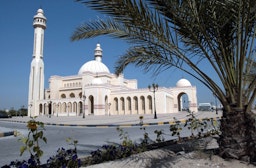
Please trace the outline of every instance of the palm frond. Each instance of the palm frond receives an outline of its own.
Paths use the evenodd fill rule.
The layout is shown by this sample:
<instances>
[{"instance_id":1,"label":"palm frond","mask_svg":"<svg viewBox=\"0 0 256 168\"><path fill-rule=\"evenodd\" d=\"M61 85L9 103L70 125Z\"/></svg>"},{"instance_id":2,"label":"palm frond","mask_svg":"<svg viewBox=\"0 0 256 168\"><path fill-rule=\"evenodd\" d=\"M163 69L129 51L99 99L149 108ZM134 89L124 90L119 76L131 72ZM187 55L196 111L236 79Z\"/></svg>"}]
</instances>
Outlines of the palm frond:
<instances>
[{"instance_id":1,"label":"palm frond","mask_svg":"<svg viewBox=\"0 0 256 168\"><path fill-rule=\"evenodd\" d=\"M100 19L83 24L77 28L76 29L72 35L71 38L72 41L75 41L87 38L92 38L97 36L106 35L111 35L116 38L129 38L129 33L127 29L121 24L112 20L113 19L108 18L104 19L106 20Z\"/></svg>"},{"instance_id":2,"label":"palm frond","mask_svg":"<svg viewBox=\"0 0 256 168\"><path fill-rule=\"evenodd\" d=\"M133 46L128 50L126 55L122 56L118 61L116 65L116 73L121 73L128 64L133 64L144 67L145 71L153 70L159 72L170 67L175 67L197 78L214 92L215 92L225 106L229 102L239 102L240 106L245 99L244 95L253 95L247 92L245 88L246 76L251 70L251 66L247 66L246 61L248 59L254 60L256 58L255 53L253 55L256 27L256 2L253 0L177 0L170 1L162 0L90 0L76 0L93 9L110 16L111 17L104 20L100 19L93 22L86 23L78 28L71 37L72 40L78 40L95 37L101 35L108 35L128 41ZM216 82L212 80L211 76L203 72L202 68L197 65L205 58L209 62L211 67L218 76L228 96L224 94ZM247 84L248 88L253 88L256 83L252 82ZM255 99L254 95L249 100Z\"/></svg>"}]
</instances>

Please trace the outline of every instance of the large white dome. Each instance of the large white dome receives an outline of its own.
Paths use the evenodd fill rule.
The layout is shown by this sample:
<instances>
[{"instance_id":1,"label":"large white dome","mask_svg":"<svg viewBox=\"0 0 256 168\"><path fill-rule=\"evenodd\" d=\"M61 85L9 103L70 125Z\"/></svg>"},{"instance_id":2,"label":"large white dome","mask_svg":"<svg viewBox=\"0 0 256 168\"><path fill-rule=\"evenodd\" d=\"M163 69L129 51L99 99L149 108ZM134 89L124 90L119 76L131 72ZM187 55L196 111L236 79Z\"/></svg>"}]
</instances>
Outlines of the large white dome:
<instances>
[{"instance_id":1,"label":"large white dome","mask_svg":"<svg viewBox=\"0 0 256 168\"><path fill-rule=\"evenodd\" d=\"M100 46L100 44L97 44L94 52L95 58L96 59L85 63L80 69L78 73L80 75L86 72L99 73L110 73L110 72L107 66L101 62L102 58L102 50Z\"/></svg>"},{"instance_id":2,"label":"large white dome","mask_svg":"<svg viewBox=\"0 0 256 168\"><path fill-rule=\"evenodd\" d=\"M93 61L90 61L84 64L80 69L78 73L79 75L84 73L85 72L100 73L105 73L103 72L109 73L110 73L110 72L107 66L101 62L95 60L91 60Z\"/></svg>"},{"instance_id":3,"label":"large white dome","mask_svg":"<svg viewBox=\"0 0 256 168\"><path fill-rule=\"evenodd\" d=\"M176 87L191 87L192 86L190 82L186 79L183 78L181 79L176 83Z\"/></svg>"}]
</instances>

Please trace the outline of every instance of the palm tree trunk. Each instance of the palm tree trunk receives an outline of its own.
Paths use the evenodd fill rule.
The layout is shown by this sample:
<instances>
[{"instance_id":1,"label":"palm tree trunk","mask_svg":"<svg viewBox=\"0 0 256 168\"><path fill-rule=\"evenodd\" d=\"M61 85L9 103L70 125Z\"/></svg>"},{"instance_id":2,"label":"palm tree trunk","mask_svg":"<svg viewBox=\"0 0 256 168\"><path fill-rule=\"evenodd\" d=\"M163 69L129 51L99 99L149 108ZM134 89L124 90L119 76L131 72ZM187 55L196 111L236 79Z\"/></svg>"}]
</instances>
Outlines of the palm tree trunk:
<instances>
[{"instance_id":1,"label":"palm tree trunk","mask_svg":"<svg viewBox=\"0 0 256 168\"><path fill-rule=\"evenodd\" d=\"M221 134L219 140L219 145L220 155L224 158L231 158L241 160L248 162L256 162L256 130L255 128L256 124L255 120L256 118L255 114L251 111L247 113L235 110L234 111L235 107L232 112L227 112L223 111L223 117L221 120L221 128L220 126Z\"/></svg>"}]
</instances>

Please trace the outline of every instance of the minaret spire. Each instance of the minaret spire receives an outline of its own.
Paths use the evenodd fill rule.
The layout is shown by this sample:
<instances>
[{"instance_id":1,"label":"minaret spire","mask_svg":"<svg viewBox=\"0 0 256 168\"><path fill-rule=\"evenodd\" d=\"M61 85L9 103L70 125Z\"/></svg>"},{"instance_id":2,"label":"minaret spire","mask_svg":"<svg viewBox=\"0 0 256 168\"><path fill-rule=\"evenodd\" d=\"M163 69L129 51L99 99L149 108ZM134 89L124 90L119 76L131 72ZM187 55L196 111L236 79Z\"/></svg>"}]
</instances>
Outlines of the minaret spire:
<instances>
[{"instance_id":1,"label":"minaret spire","mask_svg":"<svg viewBox=\"0 0 256 168\"><path fill-rule=\"evenodd\" d=\"M99 43L96 45L95 51L94 49L95 53L94 51L95 59L95 60L101 62L102 60L102 50Z\"/></svg>"},{"instance_id":2,"label":"minaret spire","mask_svg":"<svg viewBox=\"0 0 256 168\"><path fill-rule=\"evenodd\" d=\"M28 106L28 116L38 116L39 114L39 104L38 102L44 98L44 66L43 57L44 37L44 31L46 28L46 17L44 16L44 12L41 8L37 10L37 14L34 17L33 21L34 33L34 37L33 58L32 58L30 74L29 81L29 85Z\"/></svg>"}]
</instances>

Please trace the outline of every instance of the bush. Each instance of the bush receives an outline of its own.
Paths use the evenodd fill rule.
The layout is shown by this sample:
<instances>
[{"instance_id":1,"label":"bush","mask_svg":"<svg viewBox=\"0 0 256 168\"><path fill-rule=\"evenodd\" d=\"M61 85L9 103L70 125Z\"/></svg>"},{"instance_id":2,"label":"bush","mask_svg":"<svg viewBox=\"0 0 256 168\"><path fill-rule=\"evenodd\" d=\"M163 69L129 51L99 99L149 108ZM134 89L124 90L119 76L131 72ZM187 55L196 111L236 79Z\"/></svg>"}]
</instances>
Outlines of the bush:
<instances>
[{"instance_id":1,"label":"bush","mask_svg":"<svg viewBox=\"0 0 256 168\"><path fill-rule=\"evenodd\" d=\"M78 159L77 152L75 149L69 149L67 150L63 148L59 148L57 151L57 154L55 156L51 157L47 160L47 167L52 168L56 168L60 167L64 168L65 167L76 168L81 167L81 161L82 160Z\"/></svg>"}]
</instances>

